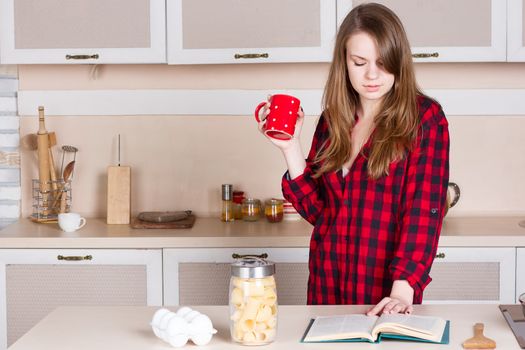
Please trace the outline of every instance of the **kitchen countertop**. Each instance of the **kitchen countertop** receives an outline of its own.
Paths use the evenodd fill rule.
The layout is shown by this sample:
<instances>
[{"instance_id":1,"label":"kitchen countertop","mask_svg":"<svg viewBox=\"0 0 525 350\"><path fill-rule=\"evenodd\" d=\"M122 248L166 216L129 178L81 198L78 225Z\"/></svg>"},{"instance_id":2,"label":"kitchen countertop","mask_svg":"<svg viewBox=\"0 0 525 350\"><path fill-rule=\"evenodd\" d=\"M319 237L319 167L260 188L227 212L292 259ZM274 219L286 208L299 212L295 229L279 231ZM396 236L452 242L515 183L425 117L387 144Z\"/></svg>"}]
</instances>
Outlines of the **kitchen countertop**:
<instances>
[{"instance_id":1,"label":"kitchen countertop","mask_svg":"<svg viewBox=\"0 0 525 350\"><path fill-rule=\"evenodd\" d=\"M66 233L60 230L56 224L35 223L27 219L22 219L0 230L0 248L154 248L219 247L308 247L312 226L304 220L296 221L285 221L278 223L268 223L265 219L255 222L246 222L240 221L225 223L214 217L198 217L192 229L134 229L127 225L107 225L103 218L88 218L86 226L73 233ZM439 243L443 247L458 247L465 246L484 247L525 246L525 229L517 224L525 218L516 216L450 217L445 219Z\"/></svg>"},{"instance_id":2,"label":"kitchen countertop","mask_svg":"<svg viewBox=\"0 0 525 350\"><path fill-rule=\"evenodd\" d=\"M95 349L104 350L114 349L143 350L168 349L172 347L154 335L149 324L158 307L106 306L104 307L59 307L53 311L8 349L13 350L71 350ZM478 322L483 322L485 326L484 335L496 341L498 349L512 350L520 348L497 305L416 305L414 314L438 316L451 321L450 344L444 345L397 341L385 341L379 344L359 343L328 343L304 344L299 341L310 319L318 315L329 315L355 313L363 313L367 307L362 305L344 306L279 306L277 340L267 346L260 347L266 349L375 349L404 350L428 348L436 349L460 349L463 341L473 336L473 325ZM247 346L238 345L230 340L228 306L200 306L192 308L209 316L218 332L205 349L247 349ZM198 349L190 341L186 347ZM173 306L172 311L178 309Z\"/></svg>"}]
</instances>

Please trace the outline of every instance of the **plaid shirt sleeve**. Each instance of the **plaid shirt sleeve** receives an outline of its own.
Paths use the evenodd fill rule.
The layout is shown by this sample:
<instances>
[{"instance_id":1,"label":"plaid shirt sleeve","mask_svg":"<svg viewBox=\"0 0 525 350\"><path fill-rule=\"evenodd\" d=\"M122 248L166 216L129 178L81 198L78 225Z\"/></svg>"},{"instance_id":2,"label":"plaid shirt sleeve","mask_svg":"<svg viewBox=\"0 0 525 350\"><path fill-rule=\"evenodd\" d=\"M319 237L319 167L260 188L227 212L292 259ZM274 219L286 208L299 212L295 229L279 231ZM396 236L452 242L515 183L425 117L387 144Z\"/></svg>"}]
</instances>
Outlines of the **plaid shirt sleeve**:
<instances>
[{"instance_id":1,"label":"plaid shirt sleeve","mask_svg":"<svg viewBox=\"0 0 525 350\"><path fill-rule=\"evenodd\" d=\"M448 124L440 106L436 103L432 103L423 113L421 131L415 147L408 156L407 175L404 194L401 205L402 209L399 221L399 236L393 259L389 268L392 280L406 280L414 290L414 300L420 300L424 289L431 280L429 273L436 251L444 214L449 176L449 141Z\"/></svg>"},{"instance_id":2,"label":"plaid shirt sleeve","mask_svg":"<svg viewBox=\"0 0 525 350\"><path fill-rule=\"evenodd\" d=\"M283 175L282 182L282 191L285 198L291 203L301 216L313 225L315 224L324 206L324 202L321 195L320 186L320 178L314 178L313 176L317 168L313 161L324 140L326 140L328 131L326 123L323 116L321 116L317 125L313 138L312 143L306 162L306 167L303 173L294 179L290 179L288 171Z\"/></svg>"}]
</instances>

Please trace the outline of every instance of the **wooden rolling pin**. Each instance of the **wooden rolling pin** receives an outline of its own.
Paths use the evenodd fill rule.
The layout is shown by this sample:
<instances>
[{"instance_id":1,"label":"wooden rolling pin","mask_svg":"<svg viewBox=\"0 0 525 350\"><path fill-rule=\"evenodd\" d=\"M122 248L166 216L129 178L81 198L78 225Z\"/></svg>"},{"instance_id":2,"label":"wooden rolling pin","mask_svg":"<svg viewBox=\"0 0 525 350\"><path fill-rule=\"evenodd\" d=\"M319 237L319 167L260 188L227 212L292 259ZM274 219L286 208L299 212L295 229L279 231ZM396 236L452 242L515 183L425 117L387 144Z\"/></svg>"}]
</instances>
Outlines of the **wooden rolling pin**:
<instances>
[{"instance_id":1,"label":"wooden rolling pin","mask_svg":"<svg viewBox=\"0 0 525 350\"><path fill-rule=\"evenodd\" d=\"M49 140L48 133L45 127L44 113L44 109L43 105L38 107L39 117L39 129L37 135L38 163L39 161L39 187L42 194L42 204L44 207L43 214L47 216L48 196L50 185L50 170L49 147Z\"/></svg>"}]
</instances>

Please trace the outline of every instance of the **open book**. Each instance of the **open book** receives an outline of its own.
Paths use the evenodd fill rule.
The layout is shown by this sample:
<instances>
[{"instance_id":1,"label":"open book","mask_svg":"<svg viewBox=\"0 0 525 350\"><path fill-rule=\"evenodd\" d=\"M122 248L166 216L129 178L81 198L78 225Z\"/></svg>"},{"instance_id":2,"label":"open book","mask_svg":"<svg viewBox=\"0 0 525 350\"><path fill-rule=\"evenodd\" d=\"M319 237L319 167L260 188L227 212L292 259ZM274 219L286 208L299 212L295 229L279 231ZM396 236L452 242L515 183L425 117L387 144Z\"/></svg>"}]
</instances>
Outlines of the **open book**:
<instances>
[{"instance_id":1,"label":"open book","mask_svg":"<svg viewBox=\"0 0 525 350\"><path fill-rule=\"evenodd\" d=\"M387 338L393 339L448 344L449 340L449 334L450 322L438 317L398 314L384 314L380 316L367 316L363 314L350 314L348 315L326 316L319 316L314 319L312 319L301 341L306 343L311 342L355 342L359 341L378 342Z\"/></svg>"}]
</instances>

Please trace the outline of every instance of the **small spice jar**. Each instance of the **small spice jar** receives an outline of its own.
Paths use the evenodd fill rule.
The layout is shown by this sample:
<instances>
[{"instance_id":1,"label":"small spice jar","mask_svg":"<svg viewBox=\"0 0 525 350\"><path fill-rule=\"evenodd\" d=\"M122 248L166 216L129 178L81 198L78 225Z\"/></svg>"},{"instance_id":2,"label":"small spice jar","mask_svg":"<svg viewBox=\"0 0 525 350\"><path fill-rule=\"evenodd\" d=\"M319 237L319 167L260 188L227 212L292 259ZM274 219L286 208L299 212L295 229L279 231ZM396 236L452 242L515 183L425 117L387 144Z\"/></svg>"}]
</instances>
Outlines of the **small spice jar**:
<instances>
[{"instance_id":1,"label":"small spice jar","mask_svg":"<svg viewBox=\"0 0 525 350\"><path fill-rule=\"evenodd\" d=\"M230 222L234 220L233 212L233 208L232 193L233 185L229 184L223 184L221 188L222 188L222 203L221 216L221 220L225 222Z\"/></svg>"},{"instance_id":2,"label":"small spice jar","mask_svg":"<svg viewBox=\"0 0 525 350\"><path fill-rule=\"evenodd\" d=\"M274 223L282 221L284 213L283 200L273 198L265 201L265 214L266 218L270 223Z\"/></svg>"},{"instance_id":3,"label":"small spice jar","mask_svg":"<svg viewBox=\"0 0 525 350\"><path fill-rule=\"evenodd\" d=\"M244 345L263 345L274 341L276 336L278 307L277 302L277 294L275 280L275 263L265 260L267 255L256 256L252 255L241 256L234 254L235 261L231 266L231 274L229 292L230 326L230 332L233 340Z\"/></svg>"},{"instance_id":4,"label":"small spice jar","mask_svg":"<svg viewBox=\"0 0 525 350\"><path fill-rule=\"evenodd\" d=\"M259 199L251 198L247 198L243 200L242 205L242 217L244 221L257 221L259 218L261 214L261 203Z\"/></svg>"},{"instance_id":5,"label":"small spice jar","mask_svg":"<svg viewBox=\"0 0 525 350\"><path fill-rule=\"evenodd\" d=\"M244 199L244 192L242 191L233 191L233 216L235 220L240 220L243 218L242 211L242 203Z\"/></svg>"}]
</instances>

